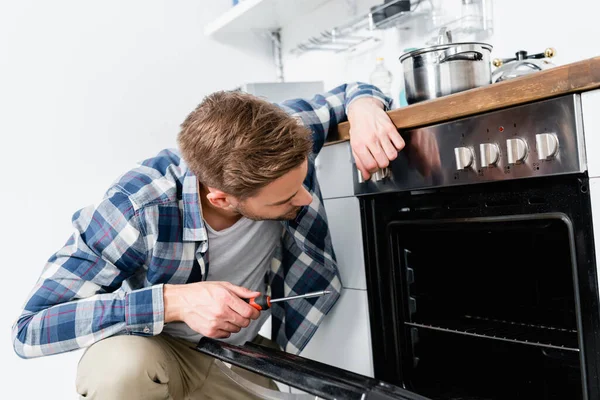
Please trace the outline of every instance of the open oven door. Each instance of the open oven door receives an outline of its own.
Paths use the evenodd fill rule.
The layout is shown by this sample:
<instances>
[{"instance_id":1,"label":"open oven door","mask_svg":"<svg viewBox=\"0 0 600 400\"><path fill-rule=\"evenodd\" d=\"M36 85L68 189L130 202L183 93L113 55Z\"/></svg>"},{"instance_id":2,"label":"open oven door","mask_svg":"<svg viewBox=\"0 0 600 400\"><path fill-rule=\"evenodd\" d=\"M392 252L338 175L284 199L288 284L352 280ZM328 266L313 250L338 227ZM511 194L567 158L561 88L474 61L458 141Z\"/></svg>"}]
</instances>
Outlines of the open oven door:
<instances>
[{"instance_id":1,"label":"open oven door","mask_svg":"<svg viewBox=\"0 0 600 400\"><path fill-rule=\"evenodd\" d=\"M217 366L230 378L251 393L265 399L272 400L276 399L299 400L317 399L358 400L429 400L424 397L393 385L368 377L302 357L249 342L242 346L237 346L217 340L203 337L194 349L217 359ZM279 392L261 387L247 380L234 372L225 363L232 364L311 394L295 394Z\"/></svg>"}]
</instances>

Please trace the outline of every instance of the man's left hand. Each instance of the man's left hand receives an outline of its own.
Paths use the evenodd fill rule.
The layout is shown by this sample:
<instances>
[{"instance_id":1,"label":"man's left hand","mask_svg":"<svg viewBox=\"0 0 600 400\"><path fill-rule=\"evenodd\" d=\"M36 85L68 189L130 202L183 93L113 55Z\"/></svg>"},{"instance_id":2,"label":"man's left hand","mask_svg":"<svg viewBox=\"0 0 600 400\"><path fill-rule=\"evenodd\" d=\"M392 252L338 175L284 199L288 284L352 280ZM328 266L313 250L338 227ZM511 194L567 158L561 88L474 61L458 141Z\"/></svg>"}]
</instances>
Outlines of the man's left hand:
<instances>
[{"instance_id":1,"label":"man's left hand","mask_svg":"<svg viewBox=\"0 0 600 400\"><path fill-rule=\"evenodd\" d=\"M390 161L395 159L399 151L403 150L405 143L397 129L383 108L383 103L377 99L369 98L360 98L351 103L348 109L348 120L350 124L350 141L353 154L357 167L362 173L364 179L370 179L371 173L388 166Z\"/></svg>"}]
</instances>

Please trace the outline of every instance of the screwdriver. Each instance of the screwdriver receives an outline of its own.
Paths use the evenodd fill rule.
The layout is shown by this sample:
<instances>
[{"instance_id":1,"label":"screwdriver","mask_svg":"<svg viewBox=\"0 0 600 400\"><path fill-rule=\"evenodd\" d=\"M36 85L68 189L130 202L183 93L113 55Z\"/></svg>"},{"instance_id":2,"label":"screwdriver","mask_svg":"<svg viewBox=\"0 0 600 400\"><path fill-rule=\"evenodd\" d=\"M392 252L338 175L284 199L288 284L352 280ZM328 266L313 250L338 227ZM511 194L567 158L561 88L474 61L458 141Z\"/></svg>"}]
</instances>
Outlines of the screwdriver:
<instances>
[{"instance_id":1,"label":"screwdriver","mask_svg":"<svg viewBox=\"0 0 600 400\"><path fill-rule=\"evenodd\" d=\"M331 293L330 291L325 290L323 291L313 292L301 295L285 297L276 299L272 299L268 296L262 294L256 297L248 299L242 299L256 309L260 311L265 310L270 308L272 303L287 301L296 299L316 297Z\"/></svg>"}]
</instances>

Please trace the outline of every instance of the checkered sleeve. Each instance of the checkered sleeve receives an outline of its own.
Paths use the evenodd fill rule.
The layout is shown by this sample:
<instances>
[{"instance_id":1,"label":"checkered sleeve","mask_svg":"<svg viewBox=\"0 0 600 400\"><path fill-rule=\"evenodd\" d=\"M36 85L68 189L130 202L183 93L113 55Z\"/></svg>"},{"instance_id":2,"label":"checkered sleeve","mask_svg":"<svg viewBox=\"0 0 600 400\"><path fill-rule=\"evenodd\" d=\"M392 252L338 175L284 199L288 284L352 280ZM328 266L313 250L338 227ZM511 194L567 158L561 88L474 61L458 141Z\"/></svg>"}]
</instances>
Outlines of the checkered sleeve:
<instances>
[{"instance_id":1,"label":"checkered sleeve","mask_svg":"<svg viewBox=\"0 0 600 400\"><path fill-rule=\"evenodd\" d=\"M16 353L23 358L31 358L74 350L85 347L110 336L120 334L155 335L162 331L164 320L164 311L161 285L125 292L121 287L122 282L141 269L146 261L146 249L145 238L140 229L139 217L127 194L115 187L109 191L99 205L83 208L73 215L74 232L65 245L50 257L24 306L22 313L13 326L13 343Z\"/></svg>"},{"instance_id":2,"label":"checkered sleeve","mask_svg":"<svg viewBox=\"0 0 600 400\"><path fill-rule=\"evenodd\" d=\"M357 82L340 85L325 93L315 95L311 100L303 99L293 99L282 102L280 106L290 114L295 117L300 119L304 125L311 129L313 133L313 152L318 155L328 136L334 136L337 132L337 125L347 120L347 111L351 103L360 98L367 97L379 99L383 104L386 111L392 107L392 99L386 96L376 87L372 85L360 82Z\"/></svg>"}]
</instances>

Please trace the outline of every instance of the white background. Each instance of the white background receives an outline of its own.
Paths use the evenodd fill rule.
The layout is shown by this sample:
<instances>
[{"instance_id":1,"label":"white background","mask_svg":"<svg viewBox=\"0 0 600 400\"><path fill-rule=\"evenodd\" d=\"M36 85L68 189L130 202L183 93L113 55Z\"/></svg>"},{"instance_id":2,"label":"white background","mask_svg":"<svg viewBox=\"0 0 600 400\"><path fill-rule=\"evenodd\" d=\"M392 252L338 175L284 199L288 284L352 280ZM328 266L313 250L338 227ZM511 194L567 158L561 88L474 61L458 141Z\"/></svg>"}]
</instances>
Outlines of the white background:
<instances>
[{"instance_id":1,"label":"white background","mask_svg":"<svg viewBox=\"0 0 600 400\"><path fill-rule=\"evenodd\" d=\"M76 210L100 199L109 184L137 161L153 155L162 148L174 146L179 124L206 94L219 89L232 87L242 81L275 80L269 41L257 38L245 46L245 50L217 44L203 37L203 25L229 7L229 2L193 0L114 0L92 1L70 0L18 0L0 2L0 143L2 176L0 186L0 249L3 286L0 292L0 314L3 320L0 331L0 359L5 372L0 398L30 399L37 398L64 399L75 398L74 375L81 352L29 360L20 360L11 349L11 326L47 258L62 246L71 232L71 216Z\"/></svg>"},{"instance_id":2,"label":"white background","mask_svg":"<svg viewBox=\"0 0 600 400\"><path fill-rule=\"evenodd\" d=\"M0 266L3 272L3 285L0 294L1 315L4 321L0 330L0 359L7 374L3 376L2 398L74 398L74 374L81 352L23 361L14 354L10 336L11 326L47 258L65 242L71 231L70 218L76 210L98 200L110 182L136 162L174 145L179 123L209 92L233 87L244 81L273 81L275 77L269 41L257 35L243 35L235 46L220 44L203 37L203 25L231 6L228 0L115 0L93 1L69 0L1 0L0 5L0 143L2 174L0 186ZM496 0L494 10L494 36L487 41L494 46L493 57L507 57L521 49L534 53L551 46L557 49L556 64L562 64L599 55L600 25L592 1L544 2L529 0ZM352 55L308 54L301 57L285 54L285 75L288 80L324 80L327 88L351 80L367 80L376 56L384 56L389 69L395 73L395 93L401 83L401 70L397 58L405 48L422 45L424 38L409 32L390 31L383 34L384 45L370 51ZM351 18L347 0L333 0L308 16L301 16L283 31L284 47L287 51L297 40ZM358 1L360 13L379 1ZM450 5L456 0L443 0Z\"/></svg>"}]
</instances>

